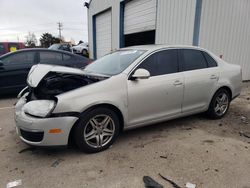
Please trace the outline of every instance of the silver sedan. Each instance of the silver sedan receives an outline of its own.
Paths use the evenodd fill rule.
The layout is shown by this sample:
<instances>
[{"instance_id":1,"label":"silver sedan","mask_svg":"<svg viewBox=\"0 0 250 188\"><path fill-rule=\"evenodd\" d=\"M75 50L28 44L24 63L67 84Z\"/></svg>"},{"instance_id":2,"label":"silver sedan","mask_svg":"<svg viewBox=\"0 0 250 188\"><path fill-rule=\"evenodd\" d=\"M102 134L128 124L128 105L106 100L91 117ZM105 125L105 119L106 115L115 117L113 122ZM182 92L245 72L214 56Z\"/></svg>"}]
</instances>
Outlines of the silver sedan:
<instances>
[{"instance_id":1,"label":"silver sedan","mask_svg":"<svg viewBox=\"0 0 250 188\"><path fill-rule=\"evenodd\" d=\"M72 139L80 149L86 152L97 152L107 149L116 139L121 131L194 114L205 112L209 118L217 119L222 117L227 113L231 101L241 93L241 66L229 64L205 49L191 46L173 46L153 45L151 46L140 46L121 49L105 56L88 65L84 70L50 65L37 65L32 68L27 79L28 86L19 95L19 100L15 108L15 116L17 132L21 139L28 144L36 146L59 146L68 144Z\"/></svg>"}]
</instances>

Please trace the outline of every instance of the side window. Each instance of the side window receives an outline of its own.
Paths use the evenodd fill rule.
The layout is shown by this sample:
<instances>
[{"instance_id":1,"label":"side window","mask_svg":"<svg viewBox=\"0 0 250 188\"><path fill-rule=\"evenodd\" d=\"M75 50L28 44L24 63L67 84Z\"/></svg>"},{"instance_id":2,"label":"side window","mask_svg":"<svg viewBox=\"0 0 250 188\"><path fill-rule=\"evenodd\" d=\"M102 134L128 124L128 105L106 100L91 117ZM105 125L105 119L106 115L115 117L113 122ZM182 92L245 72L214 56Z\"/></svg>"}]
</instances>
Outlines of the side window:
<instances>
[{"instance_id":1,"label":"side window","mask_svg":"<svg viewBox=\"0 0 250 188\"><path fill-rule=\"evenodd\" d=\"M35 54L35 52L23 52L19 53L15 53L2 59L2 62L5 64L3 65L16 64L34 64Z\"/></svg>"},{"instance_id":2,"label":"side window","mask_svg":"<svg viewBox=\"0 0 250 188\"><path fill-rule=\"evenodd\" d=\"M53 52L40 52L40 62L43 63L52 63L56 61L62 61L62 55L61 53Z\"/></svg>"},{"instance_id":3,"label":"side window","mask_svg":"<svg viewBox=\"0 0 250 188\"><path fill-rule=\"evenodd\" d=\"M210 55L205 52L203 52L204 55L208 64L208 67L217 67L217 63Z\"/></svg>"},{"instance_id":4,"label":"side window","mask_svg":"<svg viewBox=\"0 0 250 188\"><path fill-rule=\"evenodd\" d=\"M182 55L182 60L184 71L194 70L198 69L202 69L207 68L207 63L201 51L197 50L189 49L183 49L182 51L181 49Z\"/></svg>"},{"instance_id":5,"label":"side window","mask_svg":"<svg viewBox=\"0 0 250 188\"><path fill-rule=\"evenodd\" d=\"M63 54L63 61L66 61L71 59L72 57L72 56L65 54Z\"/></svg>"},{"instance_id":6,"label":"side window","mask_svg":"<svg viewBox=\"0 0 250 188\"><path fill-rule=\"evenodd\" d=\"M152 55L139 65L138 68L143 68L149 71L151 76L156 76L161 75L174 73L178 72L178 55L177 50L166 50L158 52L157 52Z\"/></svg>"}]
</instances>

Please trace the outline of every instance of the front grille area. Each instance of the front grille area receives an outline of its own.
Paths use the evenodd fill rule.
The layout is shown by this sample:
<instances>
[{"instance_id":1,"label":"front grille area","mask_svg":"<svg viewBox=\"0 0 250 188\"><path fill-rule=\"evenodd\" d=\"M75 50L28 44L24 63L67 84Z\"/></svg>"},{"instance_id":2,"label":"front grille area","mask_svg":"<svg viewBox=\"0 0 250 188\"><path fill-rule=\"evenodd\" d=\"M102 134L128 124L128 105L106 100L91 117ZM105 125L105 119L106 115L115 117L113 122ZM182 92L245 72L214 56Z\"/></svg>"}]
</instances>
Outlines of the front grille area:
<instances>
[{"instance_id":1,"label":"front grille area","mask_svg":"<svg viewBox=\"0 0 250 188\"><path fill-rule=\"evenodd\" d=\"M44 132L31 132L21 129L20 130L21 136L26 140L33 142L38 142L42 141L44 134Z\"/></svg>"}]
</instances>

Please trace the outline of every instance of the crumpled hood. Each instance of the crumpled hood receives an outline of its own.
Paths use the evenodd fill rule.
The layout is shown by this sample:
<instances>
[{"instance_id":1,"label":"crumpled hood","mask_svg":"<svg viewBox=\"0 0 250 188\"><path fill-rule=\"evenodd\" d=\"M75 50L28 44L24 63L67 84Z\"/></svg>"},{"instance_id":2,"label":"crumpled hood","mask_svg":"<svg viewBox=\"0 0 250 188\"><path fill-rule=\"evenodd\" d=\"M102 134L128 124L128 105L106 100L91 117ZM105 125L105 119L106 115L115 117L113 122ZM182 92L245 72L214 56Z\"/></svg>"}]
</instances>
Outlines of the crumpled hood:
<instances>
[{"instance_id":1,"label":"crumpled hood","mask_svg":"<svg viewBox=\"0 0 250 188\"><path fill-rule=\"evenodd\" d=\"M29 86L33 87L37 87L40 82L47 73L51 72L66 73L80 75L84 75L84 71L80 69L76 68L65 67L61 66L52 65L38 64L39 65L34 65L31 69L28 75L27 82Z\"/></svg>"}]
</instances>

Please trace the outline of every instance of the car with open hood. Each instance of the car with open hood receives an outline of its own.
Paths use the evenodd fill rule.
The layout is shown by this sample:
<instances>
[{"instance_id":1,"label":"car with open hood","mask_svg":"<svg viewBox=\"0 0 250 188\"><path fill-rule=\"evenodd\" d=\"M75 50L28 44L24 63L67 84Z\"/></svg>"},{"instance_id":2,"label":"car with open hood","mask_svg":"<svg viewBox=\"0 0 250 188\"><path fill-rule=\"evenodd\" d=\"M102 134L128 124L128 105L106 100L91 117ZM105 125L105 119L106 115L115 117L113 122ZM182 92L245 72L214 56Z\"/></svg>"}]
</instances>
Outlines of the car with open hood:
<instances>
[{"instance_id":1,"label":"car with open hood","mask_svg":"<svg viewBox=\"0 0 250 188\"><path fill-rule=\"evenodd\" d=\"M80 149L87 152L97 152L107 149L116 139L122 131L194 114L204 112L211 118L216 119L221 118L227 113L231 101L241 93L241 66L227 63L212 53L202 48L190 46L178 46L150 45L125 48L111 53L97 60L83 69L79 69L49 65L36 65L30 70L27 81L28 85L19 95L19 100L15 107L15 117L17 132L19 136L25 143L36 146L59 146L68 144L72 139Z\"/></svg>"}]
</instances>

